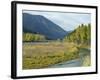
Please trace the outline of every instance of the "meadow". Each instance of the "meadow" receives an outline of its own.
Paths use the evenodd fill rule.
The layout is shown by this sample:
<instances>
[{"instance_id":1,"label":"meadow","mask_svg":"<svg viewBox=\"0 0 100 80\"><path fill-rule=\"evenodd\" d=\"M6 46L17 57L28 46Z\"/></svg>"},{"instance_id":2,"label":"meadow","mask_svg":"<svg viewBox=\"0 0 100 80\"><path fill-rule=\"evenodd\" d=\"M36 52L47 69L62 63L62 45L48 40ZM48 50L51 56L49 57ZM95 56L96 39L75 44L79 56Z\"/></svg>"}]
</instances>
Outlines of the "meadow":
<instances>
[{"instance_id":1,"label":"meadow","mask_svg":"<svg viewBox=\"0 0 100 80\"><path fill-rule=\"evenodd\" d=\"M30 43L31 42L26 43L28 42L23 42L23 69L33 69L48 68L50 66L55 65L53 64L58 64L58 63L71 60L76 59L80 57L79 54L79 50L80 50L78 45L74 43L63 42L57 41L53 41L55 42L42 42L44 43L40 42L36 42Z\"/></svg>"}]
</instances>

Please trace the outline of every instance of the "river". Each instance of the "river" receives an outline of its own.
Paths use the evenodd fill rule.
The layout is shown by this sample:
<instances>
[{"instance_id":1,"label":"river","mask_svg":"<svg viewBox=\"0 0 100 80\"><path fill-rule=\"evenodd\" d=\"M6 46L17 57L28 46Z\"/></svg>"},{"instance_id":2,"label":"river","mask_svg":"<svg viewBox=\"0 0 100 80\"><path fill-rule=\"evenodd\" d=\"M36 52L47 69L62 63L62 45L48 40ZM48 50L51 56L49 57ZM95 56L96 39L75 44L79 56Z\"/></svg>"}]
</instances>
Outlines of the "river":
<instances>
[{"instance_id":1,"label":"river","mask_svg":"<svg viewBox=\"0 0 100 80\"><path fill-rule=\"evenodd\" d=\"M83 61L86 59L83 57L88 56L90 56L90 49L84 49L80 50L79 56L81 56L77 59L72 60L64 62L62 62L48 67L51 68L58 68L71 67L79 67L83 66Z\"/></svg>"}]
</instances>

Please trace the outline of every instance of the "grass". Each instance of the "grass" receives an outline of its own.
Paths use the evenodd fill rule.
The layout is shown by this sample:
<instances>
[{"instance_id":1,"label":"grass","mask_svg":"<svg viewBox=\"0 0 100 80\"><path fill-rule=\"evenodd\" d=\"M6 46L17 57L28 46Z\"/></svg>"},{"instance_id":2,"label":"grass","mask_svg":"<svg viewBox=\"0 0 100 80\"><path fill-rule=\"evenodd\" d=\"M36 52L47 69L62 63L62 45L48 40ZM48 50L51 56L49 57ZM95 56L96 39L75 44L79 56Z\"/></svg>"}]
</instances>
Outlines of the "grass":
<instances>
[{"instance_id":1,"label":"grass","mask_svg":"<svg viewBox=\"0 0 100 80\"><path fill-rule=\"evenodd\" d=\"M79 49L77 45L73 43L61 42L55 41L57 42L50 42L44 43L32 44L30 43L26 44L28 43L23 43L23 69L36 69L48 67L50 66L61 62L75 59L79 57Z\"/></svg>"},{"instance_id":2,"label":"grass","mask_svg":"<svg viewBox=\"0 0 100 80\"><path fill-rule=\"evenodd\" d=\"M85 47L87 46L83 47L85 48L81 47L80 52L80 56L82 60L82 66L86 67L87 66L91 66L91 56L90 51L90 47Z\"/></svg>"},{"instance_id":3,"label":"grass","mask_svg":"<svg viewBox=\"0 0 100 80\"><path fill-rule=\"evenodd\" d=\"M91 64L91 60L89 55L88 55L84 57L84 62L83 60L82 66L90 66Z\"/></svg>"}]
</instances>

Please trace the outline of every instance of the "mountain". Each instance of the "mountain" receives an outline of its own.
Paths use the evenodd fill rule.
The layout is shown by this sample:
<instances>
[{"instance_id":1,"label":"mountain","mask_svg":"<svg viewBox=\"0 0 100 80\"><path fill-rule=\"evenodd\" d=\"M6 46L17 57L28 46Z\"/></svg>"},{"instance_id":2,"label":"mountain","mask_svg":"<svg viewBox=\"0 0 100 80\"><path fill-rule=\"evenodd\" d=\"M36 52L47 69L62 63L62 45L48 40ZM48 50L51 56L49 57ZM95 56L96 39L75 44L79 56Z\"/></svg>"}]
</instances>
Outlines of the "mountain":
<instances>
[{"instance_id":1,"label":"mountain","mask_svg":"<svg viewBox=\"0 0 100 80\"><path fill-rule=\"evenodd\" d=\"M48 39L54 40L59 39L63 39L66 34L67 36L67 32L64 30L59 26L51 21L45 17L40 15L34 15L26 13L23 13L23 32L26 33L40 34L43 35Z\"/></svg>"},{"instance_id":2,"label":"mountain","mask_svg":"<svg viewBox=\"0 0 100 80\"><path fill-rule=\"evenodd\" d=\"M64 41L75 42L77 43L90 44L91 40L91 25L90 24L84 25L86 24L82 24L78 26L79 27L67 35L64 39Z\"/></svg>"}]
</instances>

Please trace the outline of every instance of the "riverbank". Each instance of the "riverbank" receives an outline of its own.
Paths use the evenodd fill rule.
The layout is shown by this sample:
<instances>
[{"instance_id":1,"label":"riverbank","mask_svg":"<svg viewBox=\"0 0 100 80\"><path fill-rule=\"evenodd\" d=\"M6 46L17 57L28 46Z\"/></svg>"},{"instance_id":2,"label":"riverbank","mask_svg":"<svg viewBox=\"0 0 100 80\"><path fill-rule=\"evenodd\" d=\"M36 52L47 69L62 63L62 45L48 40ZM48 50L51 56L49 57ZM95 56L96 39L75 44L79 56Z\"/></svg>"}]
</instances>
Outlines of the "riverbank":
<instances>
[{"instance_id":1,"label":"riverbank","mask_svg":"<svg viewBox=\"0 0 100 80\"><path fill-rule=\"evenodd\" d=\"M60 68L64 67L62 68L69 67L82 67L82 66L86 67L91 65L90 51L90 49L85 49L87 48L83 49L80 49L79 57L80 56L78 59L76 59L63 62L50 66L48 67L51 68Z\"/></svg>"}]
</instances>

